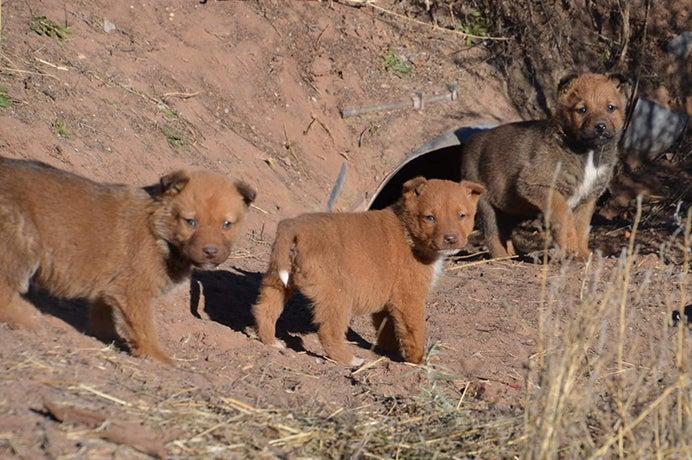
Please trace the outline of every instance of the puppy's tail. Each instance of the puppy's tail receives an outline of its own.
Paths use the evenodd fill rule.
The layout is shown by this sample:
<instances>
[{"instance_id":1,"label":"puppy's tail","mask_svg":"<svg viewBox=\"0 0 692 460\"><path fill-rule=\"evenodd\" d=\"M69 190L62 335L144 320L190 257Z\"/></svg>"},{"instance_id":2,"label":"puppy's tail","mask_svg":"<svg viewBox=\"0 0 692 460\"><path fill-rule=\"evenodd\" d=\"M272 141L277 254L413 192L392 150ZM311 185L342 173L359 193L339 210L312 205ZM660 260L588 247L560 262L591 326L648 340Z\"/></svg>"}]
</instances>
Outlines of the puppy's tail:
<instances>
[{"instance_id":1,"label":"puppy's tail","mask_svg":"<svg viewBox=\"0 0 692 460\"><path fill-rule=\"evenodd\" d=\"M280 280L284 287L288 287L293 265L293 261L295 256L296 232L292 221L281 221L278 226L276 236L272 250L273 266Z\"/></svg>"}]
</instances>

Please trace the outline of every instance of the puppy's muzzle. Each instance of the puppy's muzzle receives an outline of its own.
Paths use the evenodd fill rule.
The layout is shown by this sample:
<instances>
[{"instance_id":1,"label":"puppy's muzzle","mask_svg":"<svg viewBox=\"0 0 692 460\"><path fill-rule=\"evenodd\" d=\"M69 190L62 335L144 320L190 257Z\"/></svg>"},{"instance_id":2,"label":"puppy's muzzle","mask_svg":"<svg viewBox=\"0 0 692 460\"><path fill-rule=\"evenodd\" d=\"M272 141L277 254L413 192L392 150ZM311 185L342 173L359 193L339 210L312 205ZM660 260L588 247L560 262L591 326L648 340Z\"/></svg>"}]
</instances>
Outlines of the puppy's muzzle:
<instances>
[{"instance_id":1,"label":"puppy's muzzle","mask_svg":"<svg viewBox=\"0 0 692 460\"><path fill-rule=\"evenodd\" d=\"M466 238L456 233L447 233L442 235L437 244L437 251L442 254L447 255L456 253L460 250L465 246L467 242Z\"/></svg>"},{"instance_id":2,"label":"puppy's muzzle","mask_svg":"<svg viewBox=\"0 0 692 460\"><path fill-rule=\"evenodd\" d=\"M192 263L198 268L204 269L206 270L215 268L226 260L228 253L227 251L215 244L207 244L200 248L194 249L189 253Z\"/></svg>"},{"instance_id":3,"label":"puppy's muzzle","mask_svg":"<svg viewBox=\"0 0 692 460\"><path fill-rule=\"evenodd\" d=\"M213 245L208 245L203 247L203 252L206 258L213 259L218 253L218 247Z\"/></svg>"},{"instance_id":4,"label":"puppy's muzzle","mask_svg":"<svg viewBox=\"0 0 692 460\"><path fill-rule=\"evenodd\" d=\"M445 234L443 238L445 243L449 245L455 245L458 241L458 236L455 234Z\"/></svg>"},{"instance_id":5,"label":"puppy's muzzle","mask_svg":"<svg viewBox=\"0 0 692 460\"><path fill-rule=\"evenodd\" d=\"M605 122L596 122L591 128L583 131L581 137L585 145L597 147L602 146L610 142L614 138L614 134Z\"/></svg>"}]
</instances>

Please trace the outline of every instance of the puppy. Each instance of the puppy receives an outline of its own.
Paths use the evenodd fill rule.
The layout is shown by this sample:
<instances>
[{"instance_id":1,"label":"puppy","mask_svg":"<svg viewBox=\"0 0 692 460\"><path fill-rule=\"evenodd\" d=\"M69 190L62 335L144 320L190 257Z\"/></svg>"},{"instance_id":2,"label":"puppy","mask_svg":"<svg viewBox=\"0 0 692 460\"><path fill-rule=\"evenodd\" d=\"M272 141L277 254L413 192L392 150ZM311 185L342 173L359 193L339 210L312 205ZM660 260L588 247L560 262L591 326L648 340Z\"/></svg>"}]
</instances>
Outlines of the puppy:
<instances>
[{"instance_id":1,"label":"puppy","mask_svg":"<svg viewBox=\"0 0 692 460\"><path fill-rule=\"evenodd\" d=\"M259 339L266 344L282 346L275 337L275 324L292 292L297 289L312 302L319 339L328 357L340 363L355 366L362 364L362 359L355 359L344 340L351 316L371 314L374 325L378 330L377 344L381 350L391 352L401 349L403 357L409 362L420 363L424 355L425 335L424 308L427 295L442 267L444 257L464 247L472 230L477 202L485 188L470 181L454 182L417 177L403 184L403 197L389 209L359 213L307 214L279 222L268 269L263 279L259 299L253 310Z\"/></svg>"},{"instance_id":2,"label":"puppy","mask_svg":"<svg viewBox=\"0 0 692 460\"><path fill-rule=\"evenodd\" d=\"M93 334L104 340L117 339L113 315L114 309L123 316L129 348L137 356L147 356L166 363L173 362L159 347L150 307L151 301L190 276L191 267L212 268L227 260L233 239L249 205L255 198L254 190L242 182L234 183L222 176L206 172L175 172L161 178L158 185L142 189L121 185L101 184L38 162L0 158L0 321L31 327L28 314L16 304L18 295L27 292L30 284L41 287L57 297L87 299L91 304L89 321Z\"/></svg>"},{"instance_id":3,"label":"puppy","mask_svg":"<svg viewBox=\"0 0 692 460\"><path fill-rule=\"evenodd\" d=\"M588 239L591 218L597 198L602 194L613 175L614 167L618 159L618 142L622 133L626 107L625 84L621 76L596 74L566 76L559 84L556 115L551 119L509 123L475 135L462 150L462 177L483 184L488 192L479 200L478 211L480 226L492 257L502 257L513 253L510 240L512 230L520 220L537 216L541 212L548 217L553 239L562 251L568 255L584 258L589 256Z\"/></svg>"}]
</instances>

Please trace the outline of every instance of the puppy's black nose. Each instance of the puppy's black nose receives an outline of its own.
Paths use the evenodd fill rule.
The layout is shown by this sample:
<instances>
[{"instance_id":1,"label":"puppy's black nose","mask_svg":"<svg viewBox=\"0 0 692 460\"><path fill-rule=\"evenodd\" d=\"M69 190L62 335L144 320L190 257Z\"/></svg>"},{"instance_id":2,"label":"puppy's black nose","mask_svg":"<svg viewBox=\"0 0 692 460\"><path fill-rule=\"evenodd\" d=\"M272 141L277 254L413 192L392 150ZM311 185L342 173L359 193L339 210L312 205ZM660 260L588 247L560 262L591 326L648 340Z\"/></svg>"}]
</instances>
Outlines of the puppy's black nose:
<instances>
[{"instance_id":1,"label":"puppy's black nose","mask_svg":"<svg viewBox=\"0 0 692 460\"><path fill-rule=\"evenodd\" d=\"M454 234L447 234L443 236L445 243L450 244L454 244L458 242L458 236Z\"/></svg>"},{"instance_id":2,"label":"puppy's black nose","mask_svg":"<svg viewBox=\"0 0 692 460\"><path fill-rule=\"evenodd\" d=\"M606 123L597 123L595 126L596 131L600 134L604 133L605 132L607 128L605 124Z\"/></svg>"},{"instance_id":3,"label":"puppy's black nose","mask_svg":"<svg viewBox=\"0 0 692 460\"><path fill-rule=\"evenodd\" d=\"M208 245L203 247L203 251L206 256L211 257L215 256L218 252L218 248L216 246L212 245Z\"/></svg>"}]
</instances>

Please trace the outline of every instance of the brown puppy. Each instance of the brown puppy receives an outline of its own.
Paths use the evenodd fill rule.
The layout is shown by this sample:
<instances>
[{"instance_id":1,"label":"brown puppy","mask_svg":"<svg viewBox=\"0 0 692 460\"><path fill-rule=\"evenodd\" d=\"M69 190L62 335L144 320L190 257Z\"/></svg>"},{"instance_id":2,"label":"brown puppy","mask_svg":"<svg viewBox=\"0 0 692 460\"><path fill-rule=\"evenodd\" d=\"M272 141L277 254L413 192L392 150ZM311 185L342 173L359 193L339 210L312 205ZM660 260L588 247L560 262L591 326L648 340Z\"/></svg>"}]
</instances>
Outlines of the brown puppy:
<instances>
[{"instance_id":1,"label":"brown puppy","mask_svg":"<svg viewBox=\"0 0 692 460\"><path fill-rule=\"evenodd\" d=\"M90 324L95 336L107 340L116 338L113 309L123 316L129 346L136 356L148 356L167 363L172 362L159 348L150 305L152 300L189 276L192 266L211 269L226 260L237 228L256 193L249 186L212 173L179 171L163 177L158 185L143 189L119 185L101 184L38 162L0 158L0 320L22 326L30 323L28 315L14 302L19 294L27 291L30 283L44 288L57 297L86 299L91 302Z\"/></svg>"},{"instance_id":2,"label":"brown puppy","mask_svg":"<svg viewBox=\"0 0 692 460\"><path fill-rule=\"evenodd\" d=\"M513 252L509 239L513 228L522 218L535 217L540 212L549 217L553 238L560 249L569 255L587 257L589 253L588 243L589 225L597 198L601 195L612 176L618 157L618 145L625 117L626 96L623 91L622 77L597 74L583 74L564 78L559 85L556 115L553 119L511 123L475 135L464 148L462 156L462 178L482 183L489 192L478 202L480 226L492 257L501 257Z\"/></svg>"},{"instance_id":3,"label":"brown puppy","mask_svg":"<svg viewBox=\"0 0 692 460\"><path fill-rule=\"evenodd\" d=\"M307 214L279 222L268 271L263 279L258 303L253 308L259 337L264 343L281 346L275 336L275 324L292 292L297 289L312 301L319 338L328 356L341 364L360 365L364 360L353 357L344 341L350 318L354 315L372 314L374 325L379 331L377 344L385 351L397 351L399 344L407 361L418 363L423 359L425 340L424 308L427 295L442 266L445 255L454 253L467 244L467 237L472 230L477 201L484 190L482 186L468 181L456 182L426 179L419 177L404 183L401 200L389 209L359 213Z\"/></svg>"}]
</instances>

